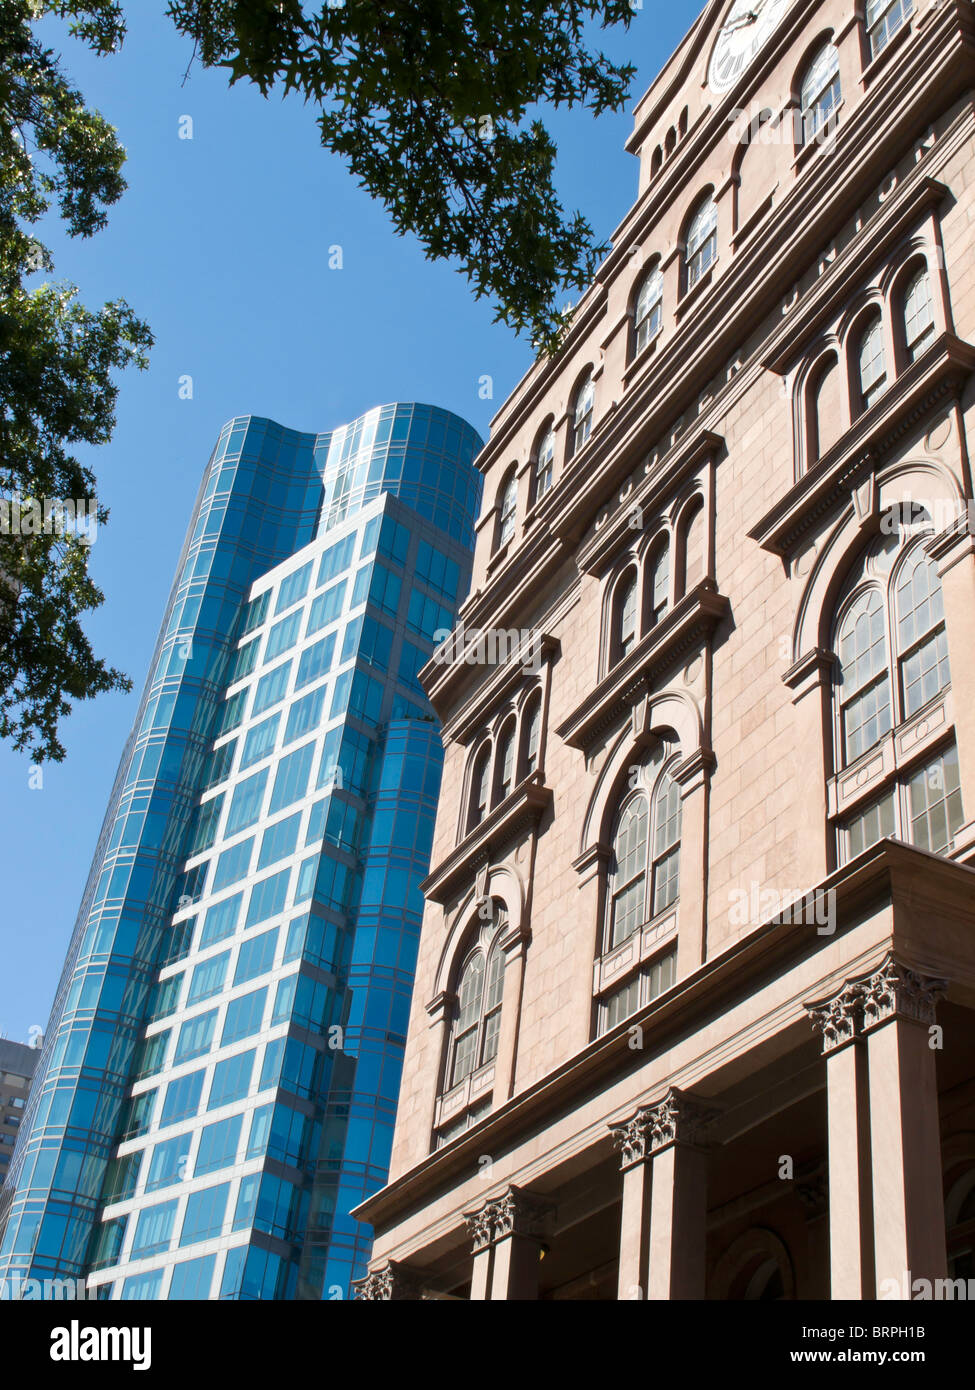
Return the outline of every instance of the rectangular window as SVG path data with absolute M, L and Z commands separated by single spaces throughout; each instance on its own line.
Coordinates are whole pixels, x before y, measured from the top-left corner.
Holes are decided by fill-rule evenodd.
M 249 827 L 259 819 L 264 793 L 268 778 L 268 769 L 264 768 L 238 784 L 234 789 L 224 834 L 229 837 Z
M 186 1173 L 192 1136 L 188 1133 L 174 1137 L 157 1145 L 153 1148 L 145 1192 L 152 1192 L 181 1182 Z
M 234 986 L 245 983 L 266 973 L 272 968 L 276 949 L 278 930 L 274 929 L 243 942 L 240 948 L 234 979 Z
M 126 1112 L 121 1129 L 121 1137 L 123 1141 L 139 1137 L 148 1132 L 151 1123 L 157 1091 L 150 1090 L 131 1097 L 127 1104 Z
M 234 1000 L 228 1004 L 223 1032 L 221 1039 L 221 1047 L 254 1035 L 260 1031 L 266 1003 L 267 991 L 266 986 Z
M 333 631 L 308 648 L 300 656 L 295 684 L 296 691 L 315 680 L 330 669 L 334 652 L 336 635 Z
M 161 981 L 156 985 L 153 998 L 148 1017 L 148 1021 L 155 1021 L 168 1015 L 176 1010 L 183 980 L 183 974 L 178 974 Z
M 131 1251 L 131 1259 L 142 1258 L 168 1250 L 179 1201 L 172 1199 L 166 1202 L 145 1208 L 139 1214 L 138 1221 Z
M 275 614 L 279 614 L 303 599 L 307 593 L 311 576 L 312 563 L 310 562 L 285 577 L 281 582 L 275 607 Z
M 121 1301 L 155 1301 L 159 1299 L 163 1272 L 162 1268 L 127 1277 L 124 1281 L 121 1294 Z
M 270 595 L 270 590 L 266 590 L 250 600 L 243 609 L 241 624 L 240 635 L 244 636 L 253 631 L 263 623 L 267 614 Z
M 934 853 L 943 853 L 950 848 L 955 836 L 963 821 L 957 749 L 952 745 L 910 778 L 907 785 L 911 840 L 916 846 Z
M 902 660 L 902 676 L 904 691 L 905 715 L 909 717 L 940 692 L 950 681 L 946 632 L 940 628 Z
M 191 1194 L 188 1198 L 179 1243 L 181 1247 L 219 1236 L 223 1227 L 230 1187 L 230 1183 L 223 1183 Z
M 215 749 L 211 755 L 205 777 L 204 792 L 226 779 L 229 775 L 237 745 L 237 739 L 233 739 Z
M 404 683 L 412 687 L 422 695 L 423 691 L 418 678 L 418 672 L 428 663 L 429 655 L 404 638 L 398 670 L 398 678 Z
M 201 803 L 196 810 L 194 827 L 191 838 L 188 857 L 192 857 L 211 848 L 215 842 L 218 824 L 224 801 L 225 793 L 218 793 L 215 797 Z
M 382 520 L 379 539 L 378 552 L 391 559 L 396 563 L 402 566 L 406 564 L 410 541 L 410 534 L 408 529 L 387 514 Z
M 310 606 L 306 631 L 307 637 L 340 617 L 344 603 L 347 581 L 342 580 L 316 597 Z
M 209 1299 L 212 1286 L 216 1255 L 212 1254 L 196 1259 L 182 1262 L 174 1266 L 166 1301 L 205 1301 Z
M 250 729 L 245 738 L 240 759 L 239 770 L 243 770 L 271 753 L 275 744 L 281 713 L 277 713 Z
M 242 1124 L 242 1116 L 238 1114 L 204 1127 L 201 1132 L 200 1142 L 193 1176 L 198 1177 L 231 1165 L 235 1162 L 240 1140 Z
M 232 685 L 248 676 L 255 668 L 260 639 L 253 639 L 238 649 L 232 657 L 231 666 L 227 682 L 228 686 Z
M 245 929 L 268 919 L 281 911 L 286 900 L 290 874 L 290 867 L 257 883 L 252 889 L 245 922 Z
M 174 1057 L 174 1065 L 193 1059 L 208 1052 L 212 1044 L 217 1014 L 217 1010 L 212 1010 L 185 1021 L 181 1027 Z
M 351 566 L 355 545 L 356 536 L 354 532 L 331 546 L 322 553 L 315 587 L 320 587 L 331 579 L 347 570 Z
M 276 823 L 266 830 L 263 837 L 257 866 L 259 870 L 290 856 L 296 848 L 301 819 L 300 811 Z
M 245 1098 L 249 1089 L 253 1072 L 255 1051 L 251 1050 L 217 1063 L 214 1070 L 207 1109 L 212 1111 L 225 1105 Z
M 215 737 L 219 737 L 230 732 L 239 725 L 243 717 L 244 708 L 249 692 L 248 688 L 244 688 L 225 700 L 223 705 L 218 714 Z
M 127 1200 L 133 1196 L 138 1182 L 144 1150 L 140 1150 L 120 1158 L 113 1159 L 107 1172 L 103 1195 L 104 1203 L 108 1205 Z
M 418 546 L 416 566 L 416 575 L 423 583 L 436 590 L 451 602 L 456 600 L 460 575 L 459 565 L 426 541 L 421 540 Z
M 283 745 L 287 746 L 303 735 L 317 728 L 321 720 L 326 691 L 326 687 L 319 687 L 292 704 L 289 710 Z
M 256 686 L 252 715 L 257 716 L 283 699 L 287 691 L 292 663 L 289 659 L 261 678 Z
M 205 916 L 199 944 L 199 948 L 204 948 L 228 937 L 235 933 L 243 893 L 238 893 L 215 904 L 208 909 Z
M 881 839 L 895 836 L 895 792 L 891 790 L 849 819 L 843 827 L 845 846 L 844 860 L 850 860 Z
M 223 987 L 230 956 L 230 952 L 223 952 L 197 965 L 193 971 L 187 1000 L 187 1004 L 193 1004 L 217 994 Z
M 214 893 L 239 881 L 247 875 L 255 839 L 251 837 L 220 853 L 217 859 L 212 882 L 210 886 L 210 892 Z
M 172 1030 L 168 1029 L 145 1039 L 140 1048 L 138 1058 L 136 1062 L 134 1080 L 140 1080 L 152 1075 L 161 1070 Z
M 310 743 L 283 757 L 278 764 L 267 814 L 272 814 L 291 805 L 306 795 L 315 747 L 314 743 Z
M 167 1086 L 160 1118 L 160 1129 L 194 1116 L 198 1112 L 205 1070 L 201 1069 L 172 1081 Z
M 429 640 L 433 642 L 435 633 L 453 629 L 454 619 L 452 612 L 419 589 L 413 588 L 410 598 L 407 617 L 407 624 L 411 629 Z
M 294 613 L 276 623 L 269 631 L 264 656 L 264 663 L 268 662 L 294 646 L 298 639 L 303 610 L 296 610 Z

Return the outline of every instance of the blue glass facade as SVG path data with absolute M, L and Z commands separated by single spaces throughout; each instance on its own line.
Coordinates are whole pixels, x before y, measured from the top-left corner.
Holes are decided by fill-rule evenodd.
M 459 418 L 430 406 L 384 406 L 327 435 L 300 434 L 249 416 L 225 426 L 203 479 L 133 732 L 126 744 L 66 961 L 19 1142 L 0 1201 L 0 1279 L 87 1277 L 102 1298 L 340 1298 L 365 1270 L 370 1234 L 346 1213 L 386 1178 L 422 906 L 418 884 L 427 872 L 441 768 L 440 735 L 415 677 L 466 591 L 479 496 L 476 433 Z

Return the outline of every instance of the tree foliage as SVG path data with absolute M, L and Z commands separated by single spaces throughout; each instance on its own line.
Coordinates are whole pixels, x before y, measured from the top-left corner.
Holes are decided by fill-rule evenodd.
M 69 236 L 89 237 L 106 224 L 106 211 L 126 188 L 121 172 L 125 156 L 114 129 L 87 105 L 62 71 L 57 56 L 38 41 L 35 22 L 47 14 L 71 21 L 72 32 L 99 54 L 114 52 L 125 34 L 120 6 L 112 0 L 6 0 L 0 3 L 0 603 L 0 736 L 38 760 L 64 758 L 58 727 L 73 703 L 105 691 L 130 689 L 129 679 L 94 655 L 81 618 L 104 600 L 89 574 L 89 543 L 49 504 L 60 501 L 95 503 L 96 479 L 71 450 L 76 446 L 106 444 L 114 430 L 117 387 L 112 373 L 131 363 L 144 367 L 152 336 L 123 300 L 90 311 L 78 299 L 77 287 L 53 282 L 53 257 L 32 231 L 54 205 Z M 107 510 L 97 506 L 97 525 L 107 521 Z M 46 506 L 49 525 L 35 523 Z
M 227 68 L 231 82 L 249 78 L 266 95 L 275 87 L 300 93 L 318 108 L 322 145 L 343 157 L 365 188 L 385 205 L 399 234 L 415 233 L 430 259 L 454 259 L 468 276 L 476 295 L 493 299 L 499 319 L 551 351 L 559 341 L 567 320 L 556 304 L 561 291 L 584 289 L 604 251 L 585 217 L 566 213 L 554 188 L 555 145 L 543 122 L 530 114 L 535 105 L 584 106 L 596 114 L 623 107 L 634 70 L 588 48 L 585 31 L 592 23 L 628 25 L 633 0 L 350 0 L 306 4 L 301 0 L 169 0 L 169 12 L 180 30 L 192 37 L 202 64 Z

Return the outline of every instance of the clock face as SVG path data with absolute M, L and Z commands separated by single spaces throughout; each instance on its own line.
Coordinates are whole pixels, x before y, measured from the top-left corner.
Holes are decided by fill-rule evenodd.
M 735 83 L 770 37 L 792 7 L 794 0 L 735 0 L 724 22 L 712 53 L 708 79 L 711 89 L 717 93 L 725 92 Z

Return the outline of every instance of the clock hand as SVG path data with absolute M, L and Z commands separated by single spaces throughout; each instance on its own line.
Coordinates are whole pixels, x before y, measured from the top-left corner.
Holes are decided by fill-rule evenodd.
M 755 22 L 758 17 L 758 11 L 754 12 L 748 12 L 732 21 L 729 21 L 724 27 L 725 33 L 730 33 L 746 27 Z

